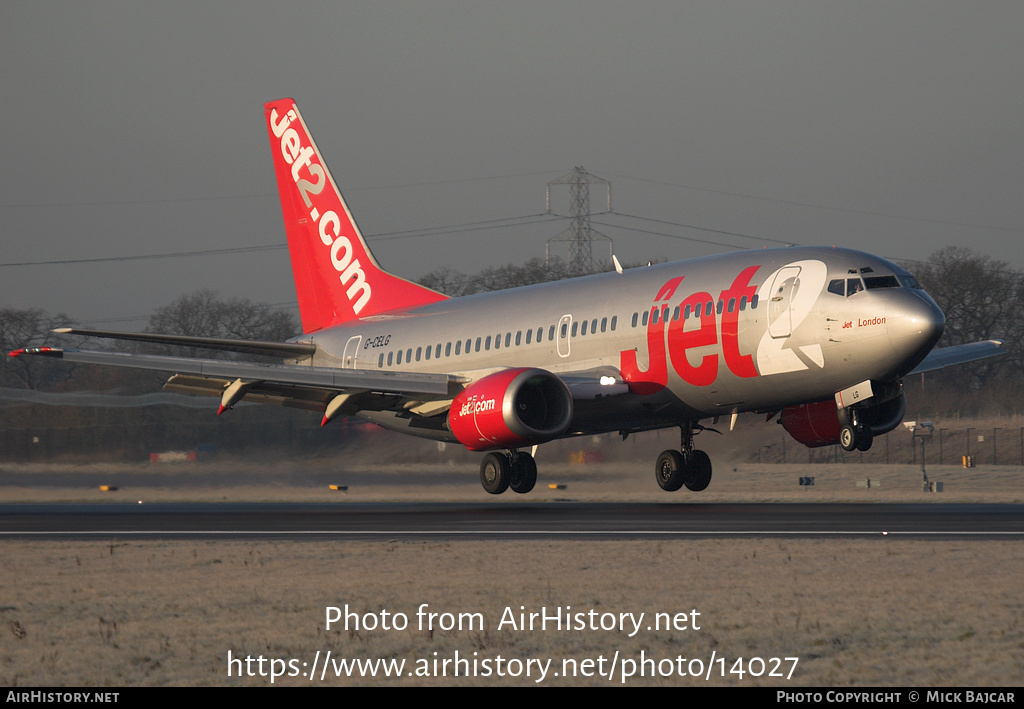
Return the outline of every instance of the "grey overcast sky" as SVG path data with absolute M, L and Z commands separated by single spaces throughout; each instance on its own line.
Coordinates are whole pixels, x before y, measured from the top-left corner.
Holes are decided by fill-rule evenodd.
M 384 268 L 413 280 L 442 265 L 466 272 L 543 255 L 546 241 L 566 227 L 563 221 L 486 229 L 448 228 L 410 238 L 397 232 L 538 214 L 544 211 L 545 184 L 579 165 L 611 181 L 615 212 L 753 237 L 743 237 L 612 215 L 595 217 L 621 260 L 674 259 L 781 243 L 846 245 L 893 258 L 922 259 L 944 245 L 965 245 L 1024 268 L 1024 6 L 1023 2 L 853 1 L 490 2 L 486 0 L 395 2 L 0 2 L 0 82 L 4 96 L 0 150 L 0 264 L 64 261 L 268 246 L 267 250 L 174 258 L 0 267 L 0 307 L 36 307 L 112 328 L 140 329 L 151 310 L 199 287 L 282 306 L 295 302 L 261 104 L 286 95 L 295 98 L 356 218 Z M 553 193 L 553 210 L 568 213 L 568 191 Z M 603 193 L 593 193 L 592 207 L 604 208 Z

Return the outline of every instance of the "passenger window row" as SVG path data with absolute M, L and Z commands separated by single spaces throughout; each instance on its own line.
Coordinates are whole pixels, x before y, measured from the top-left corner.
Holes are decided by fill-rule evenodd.
M 714 311 L 720 315 L 726 311 L 730 313 L 747 310 L 748 304 L 751 309 L 757 308 L 759 299 L 757 293 L 748 301 L 747 297 L 723 299 L 717 301 L 709 300 L 693 306 L 689 304 L 681 308 L 680 304 L 670 310 L 670 306 L 666 304 L 641 313 L 633 312 L 631 326 L 635 328 L 639 325 L 645 327 L 650 323 L 655 325 L 661 322 L 677 321 L 681 318 L 685 320 L 691 318 L 710 317 Z
M 389 367 L 434 359 L 446 358 L 474 352 L 497 350 L 514 346 L 537 344 L 544 342 L 544 326 L 524 331 L 508 332 L 449 342 L 390 351 L 378 354 L 378 368 Z M 617 316 L 612 316 L 572 322 L 571 337 L 615 331 L 617 326 Z M 547 328 L 547 341 L 555 341 L 556 326 L 552 325 Z M 567 337 L 567 324 L 562 323 L 561 337 Z

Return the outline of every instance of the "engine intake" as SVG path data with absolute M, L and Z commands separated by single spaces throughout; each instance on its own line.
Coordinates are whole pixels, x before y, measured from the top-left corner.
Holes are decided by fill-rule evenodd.
M 467 448 L 474 451 L 535 445 L 557 438 L 567 430 L 573 417 L 573 400 L 564 383 L 555 375 L 545 370 L 534 368 L 510 368 L 490 375 L 470 385 L 453 400 L 448 419 L 449 428 L 458 440 Z

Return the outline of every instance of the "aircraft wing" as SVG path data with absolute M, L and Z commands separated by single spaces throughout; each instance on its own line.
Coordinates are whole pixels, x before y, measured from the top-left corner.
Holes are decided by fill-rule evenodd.
M 169 345 L 174 345 L 233 351 L 243 353 L 297 359 L 304 359 L 313 355 L 317 347 L 311 343 L 250 340 L 237 340 L 225 338 L 201 337 L 147 333 L 135 333 L 81 329 L 68 327 L 52 329 L 53 333 L 97 337 Z
M 10 356 L 30 355 L 60 358 L 71 362 L 176 372 L 165 386 L 166 390 L 188 393 L 222 396 L 222 408 L 228 408 L 244 396 L 247 400 L 323 411 L 329 402 L 340 394 L 362 398 L 349 404 L 370 409 L 383 410 L 404 404 L 411 400 L 418 402 L 453 398 L 463 387 L 464 378 L 442 373 L 418 373 L 320 367 L 290 364 L 268 364 L 240 361 L 179 357 L 43 347 L 11 351 Z
M 163 388 L 172 392 L 222 397 L 222 411 L 240 400 L 322 411 L 339 395 L 346 395 L 334 405 L 349 413 L 361 410 L 407 409 L 419 415 L 432 416 L 447 410 L 447 405 L 471 380 L 466 377 L 443 373 L 427 373 L 322 367 L 298 364 L 269 364 L 243 361 L 139 354 L 51 347 L 34 347 L 12 351 L 9 356 L 27 355 L 59 358 L 70 362 L 174 372 Z M 58 332 L 173 344 L 199 346 L 261 354 L 301 356 L 314 346 L 301 343 L 249 342 L 148 334 L 138 335 L 61 328 Z M 558 373 L 575 401 L 628 393 L 628 387 L 615 367 L 602 367 L 585 371 Z
M 915 369 L 910 372 L 907 376 L 929 372 L 949 366 L 1006 354 L 1007 350 L 1003 348 L 1003 340 L 987 340 L 978 342 L 933 349 Z

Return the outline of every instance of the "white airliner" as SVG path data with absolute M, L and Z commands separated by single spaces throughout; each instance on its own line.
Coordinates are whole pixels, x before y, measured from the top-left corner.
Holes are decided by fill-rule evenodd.
M 374 259 L 292 98 L 264 105 L 304 333 L 284 343 L 66 329 L 59 332 L 228 350 L 283 358 L 281 365 L 41 347 L 27 348 L 10 353 L 61 357 L 69 361 L 171 371 L 165 390 L 221 397 L 219 414 L 243 399 L 319 411 L 324 425 L 338 416 L 354 416 L 389 429 L 484 451 L 480 479 L 487 493 L 530 492 L 538 474 L 530 448 L 562 437 L 679 427 L 681 447 L 660 453 L 655 468 L 657 482 L 664 490 L 704 490 L 713 475 L 709 457 L 692 443 L 702 421 L 751 411 L 779 416 L 788 433 L 809 447 L 839 443 L 847 450 L 870 448 L 873 437 L 899 426 L 906 408 L 901 381 L 906 375 L 1005 353 L 998 340 L 932 350 L 943 331 L 945 316 L 909 273 L 893 263 L 857 250 L 805 247 L 732 253 L 452 299 L 384 271 Z

